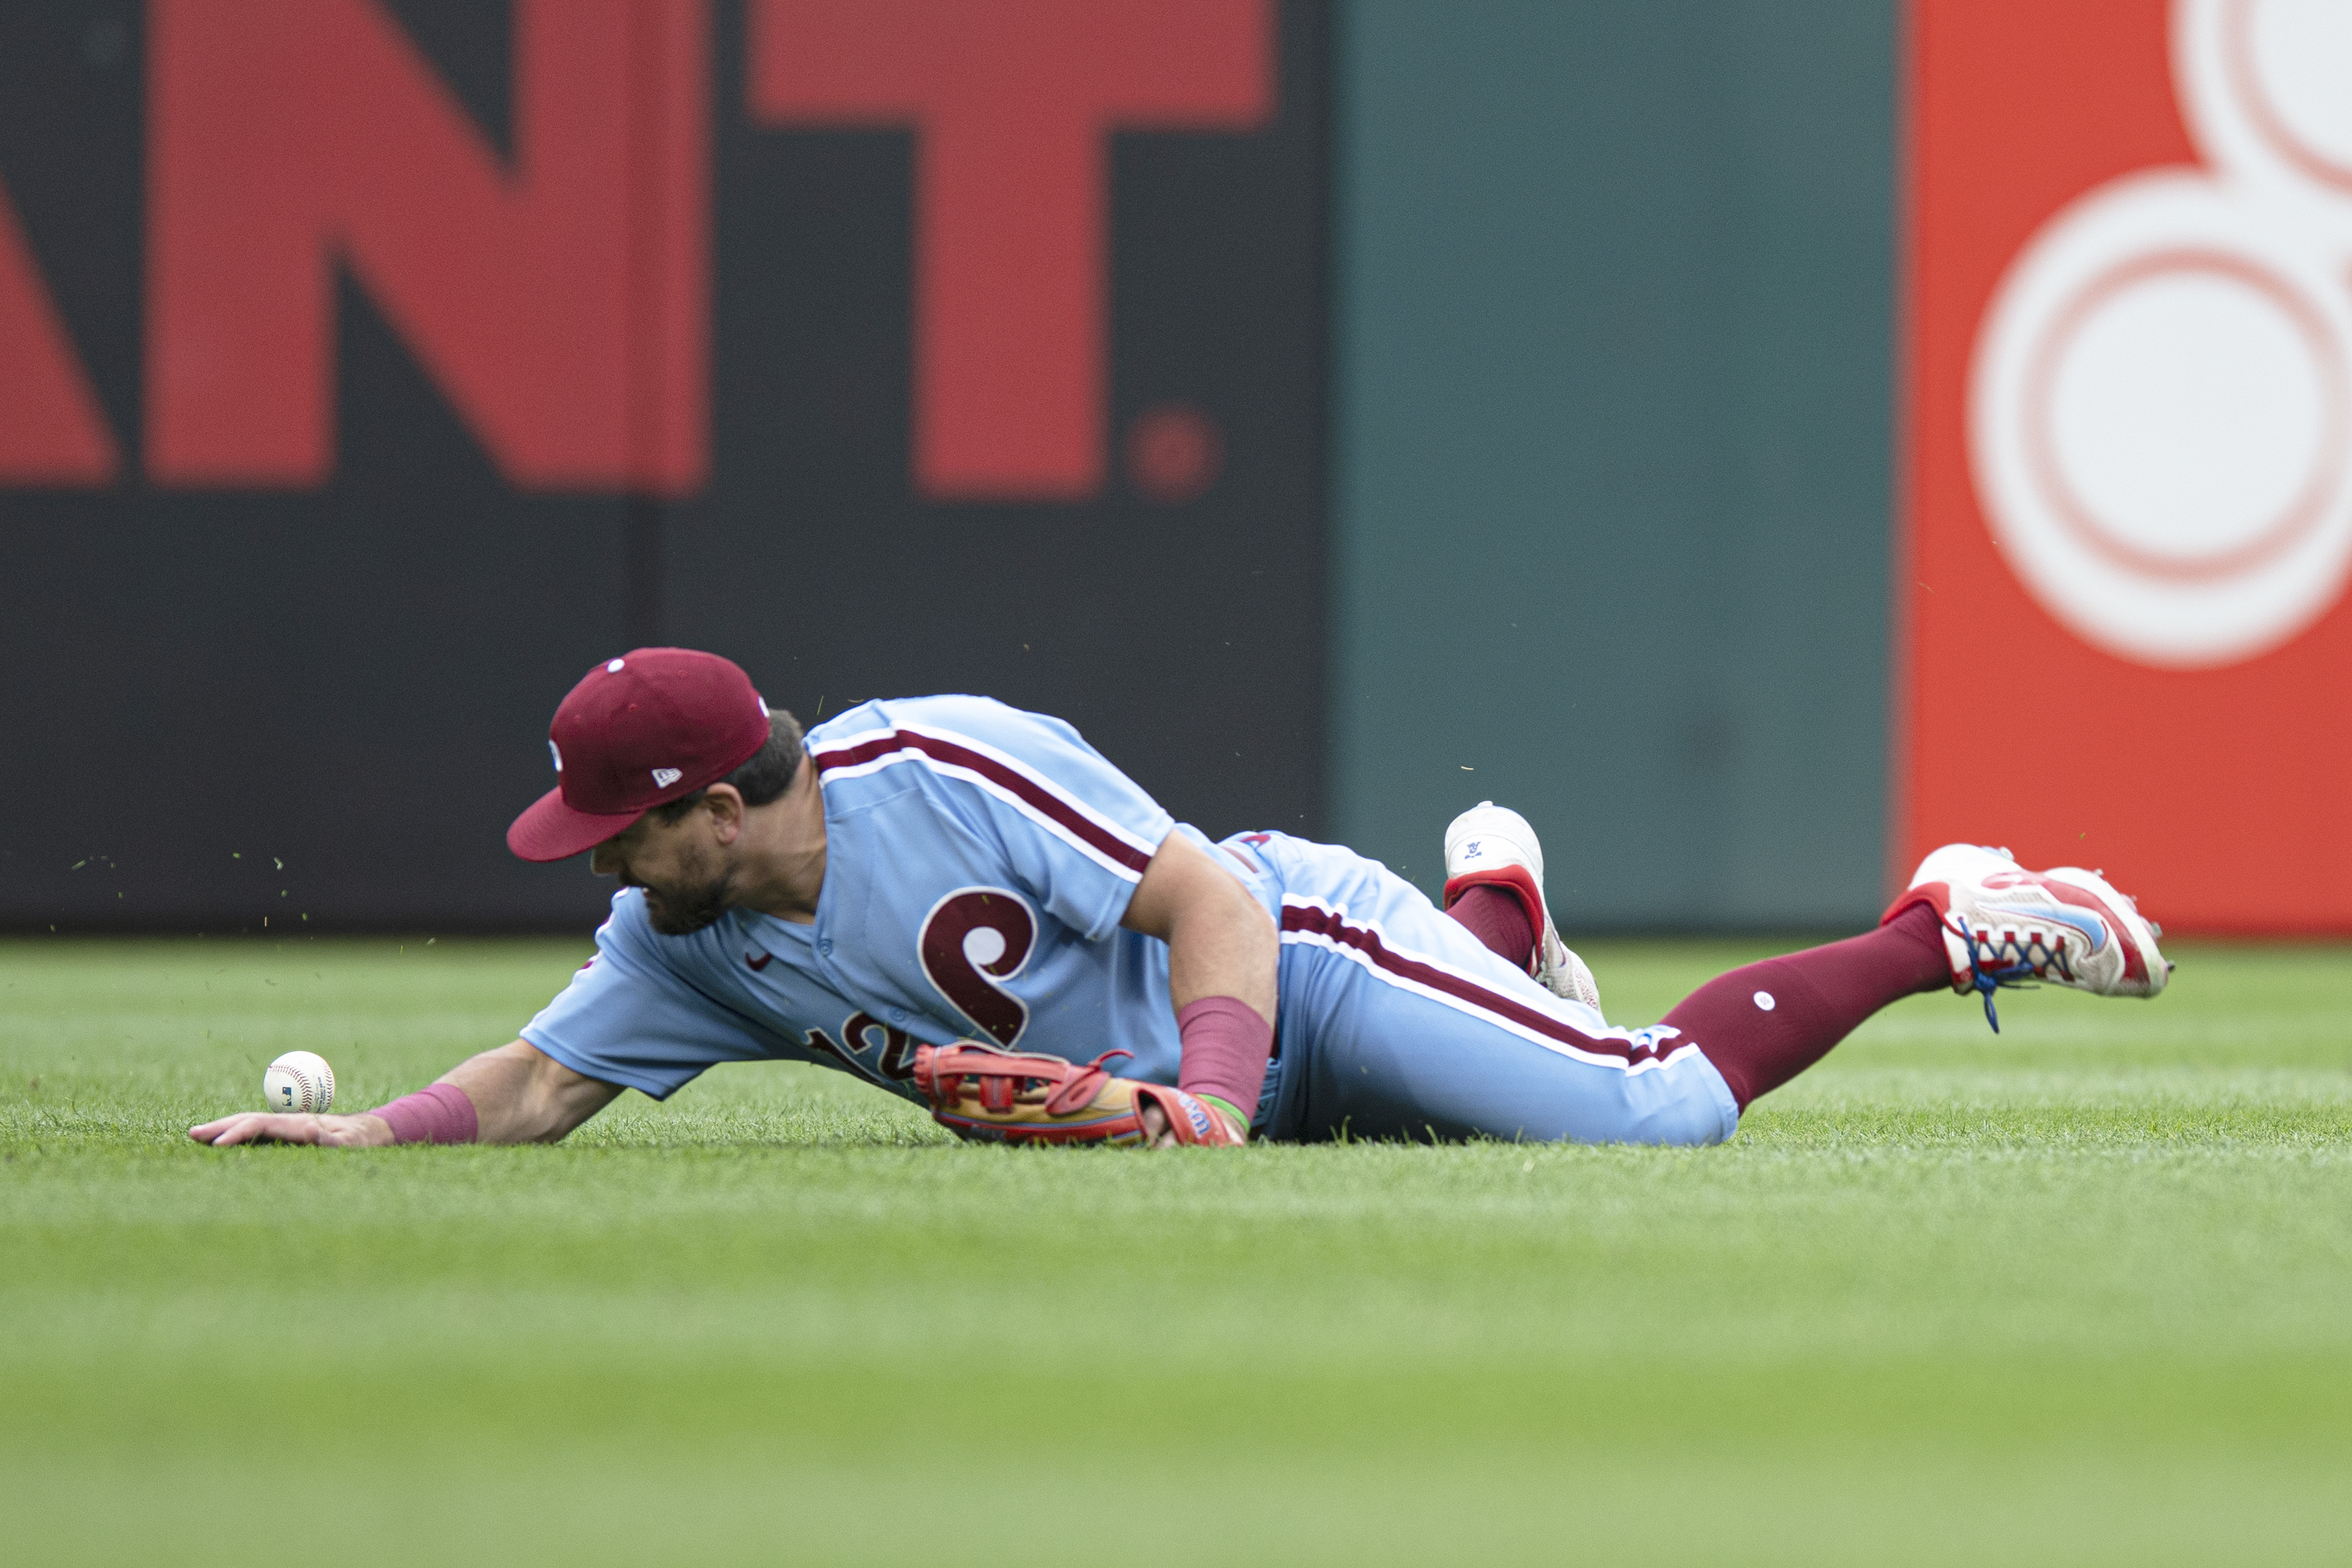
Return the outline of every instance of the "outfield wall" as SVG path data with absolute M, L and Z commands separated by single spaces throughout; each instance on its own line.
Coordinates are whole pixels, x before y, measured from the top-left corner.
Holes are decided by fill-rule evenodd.
M 1561 917 L 1579 926 L 1845 925 L 1875 913 L 1885 865 L 1894 16 L 1885 4 L 1690 0 L 1657 5 L 1351 0 L 1341 11 L 1336 154 L 1335 590 L 1332 819 L 1342 836 L 1434 887 L 1444 822 L 1483 797 L 1516 804 L 1545 830 Z
M 526 867 L 502 847 L 507 820 L 551 782 L 543 734 L 556 700 L 595 659 L 656 640 L 723 650 L 806 721 L 872 695 L 973 689 L 1068 716 L 1177 811 L 1213 829 L 1323 826 L 1324 31 L 1313 0 L 1174 0 L 1129 7 L 1047 0 L 164 0 L 147 6 L 50 0 L 0 9 L 0 733 L 7 734 L 0 922 L 28 929 L 582 926 L 606 896 L 579 866 Z
M 527 868 L 503 854 L 503 824 L 549 780 L 538 739 L 555 698 L 591 661 L 651 640 L 719 647 L 808 719 L 875 693 L 974 689 L 1066 715 L 1185 817 L 1341 837 L 1434 887 L 1443 824 L 1481 797 L 1520 805 L 1550 837 L 1556 902 L 1576 930 L 1845 926 L 1868 919 L 1920 850 L 1954 837 L 2105 867 L 2176 928 L 2274 931 L 2352 928 L 2352 831 L 2334 800 L 2352 742 L 2330 716 L 2352 655 L 2352 11 L 2317 0 L 66 0 L 0 10 L 0 732 L 8 735 L 0 924 L 27 930 L 578 926 L 602 900 L 577 868 Z
M 1911 722 L 1893 771 L 1904 788 L 1895 839 L 1905 853 L 1951 837 L 1998 834 L 2028 858 L 2103 865 L 2169 926 L 2246 933 L 2352 930 L 2352 820 L 2341 805 L 2352 740 L 2341 715 L 2352 651 L 2352 8 L 2318 0 L 1935 0 L 1921 6 L 1907 64 L 1917 121 L 1907 160 L 1917 216 L 1906 262 L 1911 563 L 1897 583 L 1910 661 L 1901 685 Z

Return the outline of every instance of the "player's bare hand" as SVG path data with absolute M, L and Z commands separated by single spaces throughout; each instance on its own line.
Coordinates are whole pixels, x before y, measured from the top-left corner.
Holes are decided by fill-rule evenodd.
M 1180 1147 L 1179 1141 L 1161 1108 L 1156 1103 L 1146 1101 L 1138 1114 L 1145 1134 L 1144 1146 L 1156 1149 Z
M 376 1115 L 256 1113 L 247 1112 L 192 1127 L 188 1135 L 196 1142 L 220 1147 L 253 1142 L 278 1142 L 337 1147 L 387 1147 L 394 1142 L 391 1125 Z

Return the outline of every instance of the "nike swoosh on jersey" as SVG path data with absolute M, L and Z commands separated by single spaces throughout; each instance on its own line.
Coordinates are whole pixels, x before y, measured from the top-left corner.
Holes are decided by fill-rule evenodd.
M 763 970 L 772 959 L 772 955 L 763 951 L 755 959 L 749 951 L 743 955 L 748 967 L 756 972 Z
M 2103 950 L 2108 939 L 2106 923 L 2093 914 L 2047 906 L 2032 906 L 1988 903 L 1979 907 L 1988 912 L 2000 912 L 2066 925 L 2081 932 L 2091 943 L 2091 952 L 2095 953 Z

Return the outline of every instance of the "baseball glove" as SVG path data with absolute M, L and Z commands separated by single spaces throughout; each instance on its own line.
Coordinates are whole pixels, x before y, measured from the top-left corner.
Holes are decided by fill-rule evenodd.
M 1159 1105 L 1180 1144 L 1232 1146 L 1245 1142 L 1247 1131 L 1223 1111 L 1179 1089 L 1114 1076 L 1104 1064 L 1132 1053 L 1115 1049 L 1082 1065 L 1049 1055 L 1015 1053 L 976 1041 L 960 1041 L 946 1047 L 919 1046 L 913 1065 L 913 1083 L 932 1107 L 935 1120 L 966 1139 L 1021 1142 L 1102 1142 L 1127 1145 L 1147 1142 L 1141 1111 L 1146 1104 Z

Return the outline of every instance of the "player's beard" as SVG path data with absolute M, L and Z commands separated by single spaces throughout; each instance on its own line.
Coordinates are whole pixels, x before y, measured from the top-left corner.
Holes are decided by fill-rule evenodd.
M 697 862 L 686 868 L 678 883 L 660 888 L 646 885 L 646 905 L 648 921 L 658 933 L 676 936 L 690 934 L 715 923 L 731 904 L 734 868 L 697 858 Z

